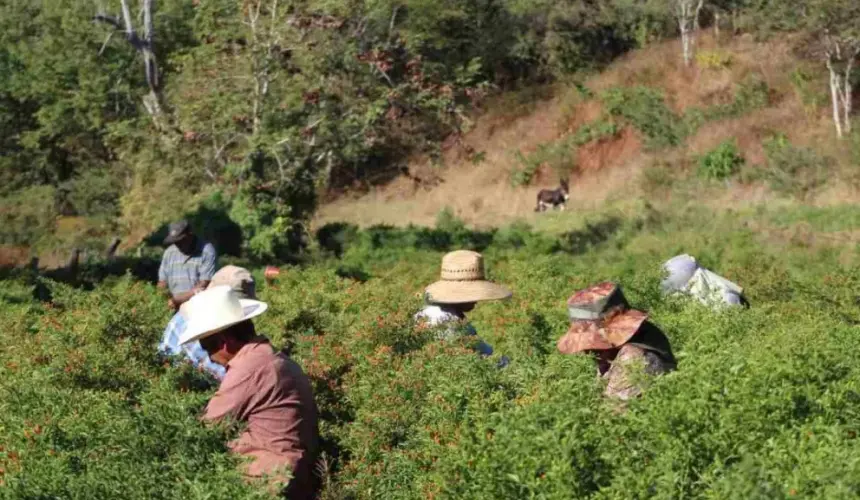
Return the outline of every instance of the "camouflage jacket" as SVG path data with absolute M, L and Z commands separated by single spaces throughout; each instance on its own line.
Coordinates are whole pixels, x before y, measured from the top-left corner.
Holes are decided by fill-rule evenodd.
M 608 370 L 598 375 L 608 383 L 603 395 L 625 401 L 640 395 L 644 389 L 649 377 L 666 373 L 675 369 L 675 362 L 672 356 L 664 356 L 654 351 L 635 345 L 627 344 L 622 346 L 618 354 L 611 364 Z

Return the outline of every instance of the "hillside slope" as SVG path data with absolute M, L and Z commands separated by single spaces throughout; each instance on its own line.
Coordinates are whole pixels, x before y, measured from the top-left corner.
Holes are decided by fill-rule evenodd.
M 515 219 L 534 220 L 535 193 L 540 189 L 557 187 L 558 171 L 571 170 L 571 210 L 591 210 L 614 200 L 679 198 L 705 199 L 722 206 L 773 201 L 787 193 L 775 192 L 768 181 L 769 160 L 764 147 L 770 137 L 782 133 L 795 149 L 810 147 L 828 160 L 827 185 L 802 186 L 788 194 L 802 197 L 807 204 L 845 203 L 858 199 L 850 169 L 857 162 L 849 144 L 836 143 L 828 116 L 826 78 L 814 61 L 799 61 L 786 41 L 758 42 L 747 36 L 719 41 L 706 37 L 701 44 L 696 68 L 685 68 L 680 60 L 678 41 L 668 41 L 631 53 L 584 82 L 585 91 L 572 85 L 557 85 L 542 99 L 512 95 L 501 96 L 489 105 L 463 140 L 464 146 L 446 149 L 442 166 L 433 166 L 428 159 L 414 159 L 409 166 L 410 174 L 364 195 L 342 198 L 322 207 L 316 218 L 316 226 L 333 221 L 349 221 L 364 226 L 376 224 L 432 224 L 439 212 L 448 206 L 459 217 L 472 225 L 493 226 Z M 619 89 L 633 91 L 644 87 L 662 92 L 670 112 L 684 120 L 697 110 L 729 109 L 734 101 L 736 110 L 705 120 L 676 145 L 654 147 L 645 143 L 650 139 L 628 121 L 610 118 L 619 128 L 616 133 L 569 149 L 558 158 L 537 155 L 544 150 L 557 151 L 585 125 L 605 121 L 606 111 L 600 96 Z M 728 183 L 699 183 L 693 174 L 695 160 L 726 141 L 734 141 L 747 166 Z M 531 158 L 544 159 L 529 186 L 513 186 L 510 174 Z M 746 94 L 751 81 L 766 99 L 758 105 Z M 797 176 L 804 172 L 789 171 L 786 175 Z

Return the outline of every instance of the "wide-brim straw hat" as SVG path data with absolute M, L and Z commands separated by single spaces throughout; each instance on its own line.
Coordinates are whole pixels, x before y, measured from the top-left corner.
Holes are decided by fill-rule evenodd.
M 249 299 L 240 299 L 237 293 L 228 286 L 218 286 L 206 290 L 192 297 L 187 303 L 186 313 L 188 320 L 187 327 L 180 337 L 179 341 L 180 345 L 205 338 L 244 321 L 253 319 L 264 313 L 269 308 L 266 303 Z
M 577 292 L 567 301 L 571 325 L 568 331 L 557 343 L 558 351 L 569 354 L 593 350 L 604 350 L 617 348 L 627 343 L 637 333 L 648 318 L 647 313 L 630 308 L 620 288 L 616 284 L 607 282 Z
M 504 286 L 486 280 L 483 258 L 481 254 L 473 251 L 460 250 L 446 254 L 442 260 L 440 280 L 432 284 L 425 289 L 425 295 L 427 300 L 432 303 L 445 304 L 455 304 L 507 299 L 512 296 L 512 292 Z

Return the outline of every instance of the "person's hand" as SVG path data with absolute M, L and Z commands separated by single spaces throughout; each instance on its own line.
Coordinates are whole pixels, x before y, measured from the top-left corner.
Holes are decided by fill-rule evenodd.
M 178 308 L 178 306 L 175 301 L 172 297 L 169 297 L 167 303 L 168 306 L 171 310 L 176 311 Z
M 268 281 L 272 281 L 280 276 L 280 272 L 281 272 L 279 268 L 274 266 L 266 266 L 264 273 L 264 278 Z

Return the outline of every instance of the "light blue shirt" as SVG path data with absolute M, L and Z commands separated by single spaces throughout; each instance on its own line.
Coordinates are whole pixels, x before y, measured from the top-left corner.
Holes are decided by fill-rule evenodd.
M 176 295 L 188 292 L 201 281 L 211 281 L 216 271 L 217 263 L 217 254 L 213 245 L 198 240 L 195 248 L 191 255 L 183 254 L 176 245 L 172 245 L 164 252 L 159 270 L 159 281 L 166 283 L 171 294 Z
M 207 353 L 202 347 L 198 341 L 190 342 L 184 345 L 179 345 L 179 340 L 182 334 L 186 329 L 187 323 L 181 314 L 176 313 L 167 325 L 161 342 L 158 347 L 159 350 L 169 355 L 175 355 L 184 354 L 195 367 L 202 368 L 214 376 L 219 380 L 223 379 L 226 372 L 225 368 L 211 361 Z

